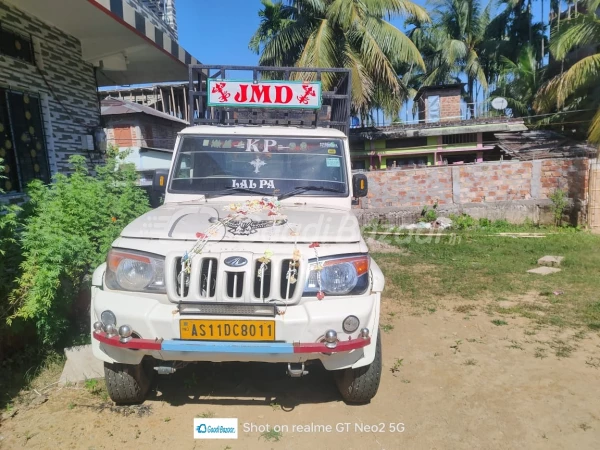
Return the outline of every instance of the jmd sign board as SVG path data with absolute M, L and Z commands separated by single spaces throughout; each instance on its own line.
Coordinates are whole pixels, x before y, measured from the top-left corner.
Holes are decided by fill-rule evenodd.
M 321 109 L 321 82 L 313 82 L 275 81 L 254 82 L 208 79 L 208 106 L 252 107 L 287 108 Z

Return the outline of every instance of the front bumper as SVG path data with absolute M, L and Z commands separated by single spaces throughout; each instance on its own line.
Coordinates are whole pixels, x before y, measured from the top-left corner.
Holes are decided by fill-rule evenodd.
M 380 293 L 375 293 L 357 297 L 326 297 L 323 301 L 309 300 L 288 307 L 284 315 L 275 316 L 275 342 L 237 342 L 180 340 L 179 321 L 185 319 L 255 319 L 249 316 L 238 317 L 181 315 L 174 304 L 155 295 L 136 294 L 107 290 L 94 286 L 92 290 L 91 324 L 99 320 L 102 311 L 111 310 L 117 318 L 117 325 L 128 324 L 138 336 L 125 344 L 120 343 L 118 337 L 107 337 L 105 333 L 93 331 L 92 348 L 97 358 L 110 363 L 138 364 L 145 355 L 159 360 L 174 361 L 202 361 L 223 362 L 227 361 L 289 363 L 299 363 L 311 360 L 320 360 L 328 371 L 352 367 L 356 368 L 370 364 L 374 360 L 379 321 Z M 360 319 L 360 327 L 356 332 L 348 334 L 342 330 L 342 321 L 349 315 L 354 315 Z M 335 349 L 327 348 L 323 342 L 324 333 L 331 328 L 338 333 L 338 343 Z M 360 338 L 360 328 L 369 328 L 370 336 L 366 339 Z
M 227 342 L 205 341 L 167 340 L 132 338 L 129 342 L 121 343 L 118 336 L 108 336 L 103 332 L 93 331 L 93 338 L 106 345 L 122 349 L 143 350 L 152 350 L 166 352 L 191 352 L 199 355 L 215 353 L 238 354 L 259 354 L 286 355 L 300 353 L 317 353 L 330 354 L 355 350 L 364 348 L 372 342 L 370 337 L 354 339 L 337 343 L 334 348 L 327 347 L 324 343 L 296 343 L 274 342 Z

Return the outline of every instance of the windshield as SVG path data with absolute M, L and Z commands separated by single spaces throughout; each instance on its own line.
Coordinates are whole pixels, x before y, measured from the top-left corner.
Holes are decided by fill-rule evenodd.
M 296 189 L 310 187 L 300 191 L 297 195 L 347 196 L 346 171 L 343 142 L 339 139 L 293 137 L 281 138 L 277 137 L 203 136 L 182 136 L 174 167 L 169 192 L 211 194 L 235 190 L 236 195 L 254 195 L 258 193 L 268 195 L 280 195 Z

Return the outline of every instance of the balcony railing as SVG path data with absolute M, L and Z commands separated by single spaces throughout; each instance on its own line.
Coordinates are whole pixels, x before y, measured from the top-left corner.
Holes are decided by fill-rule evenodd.
M 351 128 L 376 127 L 415 127 L 440 126 L 448 123 L 470 121 L 476 122 L 481 121 L 494 120 L 505 121 L 511 118 L 509 114 L 505 111 L 498 111 L 491 107 L 490 101 L 471 103 L 461 102 L 459 114 L 453 115 L 444 115 L 440 113 L 439 117 L 434 119 L 430 118 L 418 119 L 418 113 L 413 114 L 409 113 L 405 114 L 405 118 L 400 117 L 393 121 L 388 117 L 384 117 L 380 111 L 373 111 L 371 119 L 367 120 L 362 123 L 358 120 L 354 119 Z M 409 115 L 412 119 L 408 120 Z

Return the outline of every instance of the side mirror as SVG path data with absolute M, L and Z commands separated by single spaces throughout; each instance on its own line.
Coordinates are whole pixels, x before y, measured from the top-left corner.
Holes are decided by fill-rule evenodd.
M 353 197 L 356 198 L 365 197 L 368 192 L 368 180 L 365 174 L 354 174 L 353 177 Z
M 166 192 L 166 187 L 169 170 L 165 169 L 156 169 L 154 175 L 152 187 L 152 190 L 158 192 Z

